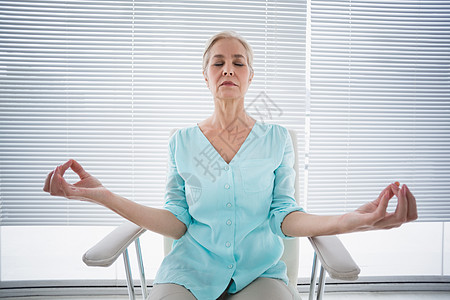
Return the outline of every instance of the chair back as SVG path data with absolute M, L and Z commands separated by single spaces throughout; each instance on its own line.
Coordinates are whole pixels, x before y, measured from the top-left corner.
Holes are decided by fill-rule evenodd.
M 297 283 L 299 263 L 299 241 L 298 237 L 293 239 L 283 239 L 284 245 L 284 251 L 281 260 L 284 261 L 287 266 L 287 275 L 289 279 L 289 285 L 296 287 Z M 289 133 L 290 133 L 293 144 L 295 158 L 294 165 L 294 169 L 297 175 L 298 173 L 298 158 L 297 151 L 298 149 L 296 132 L 292 129 L 288 129 Z M 164 255 L 168 254 L 172 248 L 173 240 L 172 238 L 164 236 Z M 298 180 L 295 180 L 295 198 L 298 205 L 299 203 L 299 185 Z M 173 128 L 170 132 L 170 137 L 176 132 L 177 128 Z

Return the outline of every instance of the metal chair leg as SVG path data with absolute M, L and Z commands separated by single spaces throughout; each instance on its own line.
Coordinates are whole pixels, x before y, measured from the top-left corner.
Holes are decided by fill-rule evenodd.
M 129 297 L 130 300 L 135 300 L 135 295 L 133 281 L 132 277 L 130 264 L 128 252 L 128 249 L 126 249 L 123 254 L 123 256 L 125 268 L 127 280 L 127 285 L 128 289 Z
M 322 265 L 320 269 L 319 284 L 318 289 L 317 300 L 321 300 L 323 296 L 324 292 L 325 285 L 326 273 L 326 272 L 323 266 Z
M 309 295 L 309 300 L 313 300 L 315 295 L 315 291 L 317 276 L 318 260 L 317 255 L 314 251 L 314 255 L 312 269 L 310 286 Z
M 146 282 L 144 269 L 142 255 L 139 238 L 138 237 L 135 241 L 135 246 L 137 258 L 138 262 L 141 285 L 142 294 L 143 300 L 146 300 L 148 295 L 148 292 Z

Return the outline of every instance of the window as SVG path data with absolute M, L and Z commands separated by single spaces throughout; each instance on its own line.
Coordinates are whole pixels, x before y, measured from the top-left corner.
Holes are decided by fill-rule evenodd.
M 305 3 L 296 1 L 267 1 L 263 2 L 239 1 L 232 3 L 213 1 L 179 2 L 141 1 L 113 1 L 84 2 L 74 1 L 4 1 L 0 4 L 3 21 L 0 25 L 3 33 L 1 69 L 2 74 L 1 123 L 0 225 L 110 225 L 122 222 L 117 215 L 97 205 L 53 197 L 42 191 L 45 178 L 52 169 L 71 158 L 80 162 L 87 171 L 102 181 L 105 186 L 120 195 L 147 205 L 162 206 L 163 202 L 167 161 L 167 143 L 170 129 L 194 124 L 209 116 L 213 110 L 213 102 L 202 75 L 202 57 L 204 45 L 210 36 L 223 30 L 234 30 L 246 37 L 255 50 L 255 77 L 247 94 L 246 105 L 255 118 L 284 124 L 304 133 L 304 83 Z M 75 174 L 67 172 L 68 182 L 78 181 Z
M 366 201 L 375 199 L 383 188 L 393 182 L 407 183 L 418 199 L 419 221 L 448 221 L 450 217 L 449 187 L 450 177 L 450 70 L 449 66 L 450 50 L 450 1 L 316 1 L 311 1 L 310 132 L 307 197 L 307 211 L 319 213 L 340 213 L 354 209 Z
M 431 246 L 418 255 L 434 258 L 413 270 L 406 269 L 398 274 L 450 274 L 450 266 L 445 263 L 449 245 L 448 224 L 450 217 L 449 191 L 450 75 L 448 60 L 450 56 L 450 1 L 246 1 L 223 2 L 215 1 L 94 1 L 1 1 L 0 6 L 2 12 L 0 52 L 0 211 L 1 265 L 0 280 L 29 280 L 61 278 L 60 273 L 39 274 L 38 265 L 32 273 L 6 269 L 24 265 L 13 261 L 24 256 L 30 261 L 55 263 L 51 252 L 44 255 L 32 246 L 37 236 L 68 232 L 67 245 L 78 244 L 79 250 L 66 254 L 79 261 L 82 251 L 93 244 L 91 240 L 70 241 L 69 236 L 80 237 L 84 225 L 92 226 L 94 235 L 101 236 L 122 219 L 100 206 L 50 196 L 42 191 L 43 181 L 52 168 L 70 158 L 76 159 L 108 188 L 123 196 L 147 205 L 162 206 L 167 158 L 167 139 L 171 128 L 189 126 L 207 117 L 213 110 L 211 95 L 205 87 L 201 72 L 201 62 L 204 43 L 213 34 L 226 29 L 235 30 L 248 39 L 255 52 L 255 77 L 246 97 L 246 107 L 254 117 L 295 129 L 299 134 L 299 179 L 303 205 L 312 213 L 339 213 L 353 209 L 378 193 L 387 184 L 396 180 L 408 184 L 418 198 L 421 222 L 406 228 L 403 236 L 411 237 L 425 231 L 431 232 L 426 243 Z M 82 278 L 123 278 L 119 271 L 95 271 L 82 269 L 70 275 Z M 352 239 L 397 239 L 394 232 L 381 236 L 376 233 L 344 237 L 353 246 Z M 366 275 L 380 275 L 386 270 L 373 268 L 380 263 L 375 261 Z M 50 248 L 54 253 L 67 250 L 63 244 Z M 73 183 L 77 177 L 68 171 L 67 179 Z M 360 256 L 355 259 L 367 264 L 371 261 Z M 261 113 L 261 108 L 268 104 L 271 108 Z M 390 252 L 394 259 L 399 246 Z

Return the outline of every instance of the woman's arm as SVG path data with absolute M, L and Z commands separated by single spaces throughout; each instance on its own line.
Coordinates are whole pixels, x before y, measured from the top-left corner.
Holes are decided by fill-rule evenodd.
M 187 229 L 185 224 L 179 220 L 168 210 L 149 207 L 142 205 L 120 196 L 110 191 L 103 186 L 100 181 L 85 171 L 81 165 L 74 160 L 71 160 L 58 167 L 47 176 L 43 190 L 54 196 L 62 196 L 71 199 L 93 202 L 105 206 L 123 217 L 140 226 L 154 232 L 177 239 L 183 236 Z M 63 176 L 65 172 L 69 167 L 80 177 L 80 181 L 72 185 L 66 182 Z
M 391 184 L 383 190 L 377 199 L 362 206 L 356 210 L 346 214 L 334 216 L 322 216 L 309 214 L 297 211 L 289 214 L 283 219 L 282 228 L 283 233 L 289 236 L 311 236 L 330 235 L 362 231 L 381 229 L 388 229 L 398 227 L 404 223 L 412 221 L 417 219 L 417 213 L 416 200 L 406 185 L 403 185 L 401 189 L 395 184 Z M 398 199 L 398 203 L 395 212 L 390 213 L 386 211 L 389 201 L 395 195 Z
M 166 209 L 161 209 L 145 206 L 108 191 L 108 201 L 103 205 L 125 218 L 138 225 L 151 231 L 176 239 L 181 238 L 185 233 L 187 229 L 186 225 L 175 217 L 175 215 Z

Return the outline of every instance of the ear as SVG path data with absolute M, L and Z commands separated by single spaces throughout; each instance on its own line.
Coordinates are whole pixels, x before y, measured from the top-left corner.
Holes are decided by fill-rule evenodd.
M 206 83 L 206 84 L 209 89 L 209 84 L 206 72 L 204 70 L 202 73 Z
M 249 82 L 250 84 L 252 80 L 254 75 L 254 71 L 252 70 L 249 75 Z

